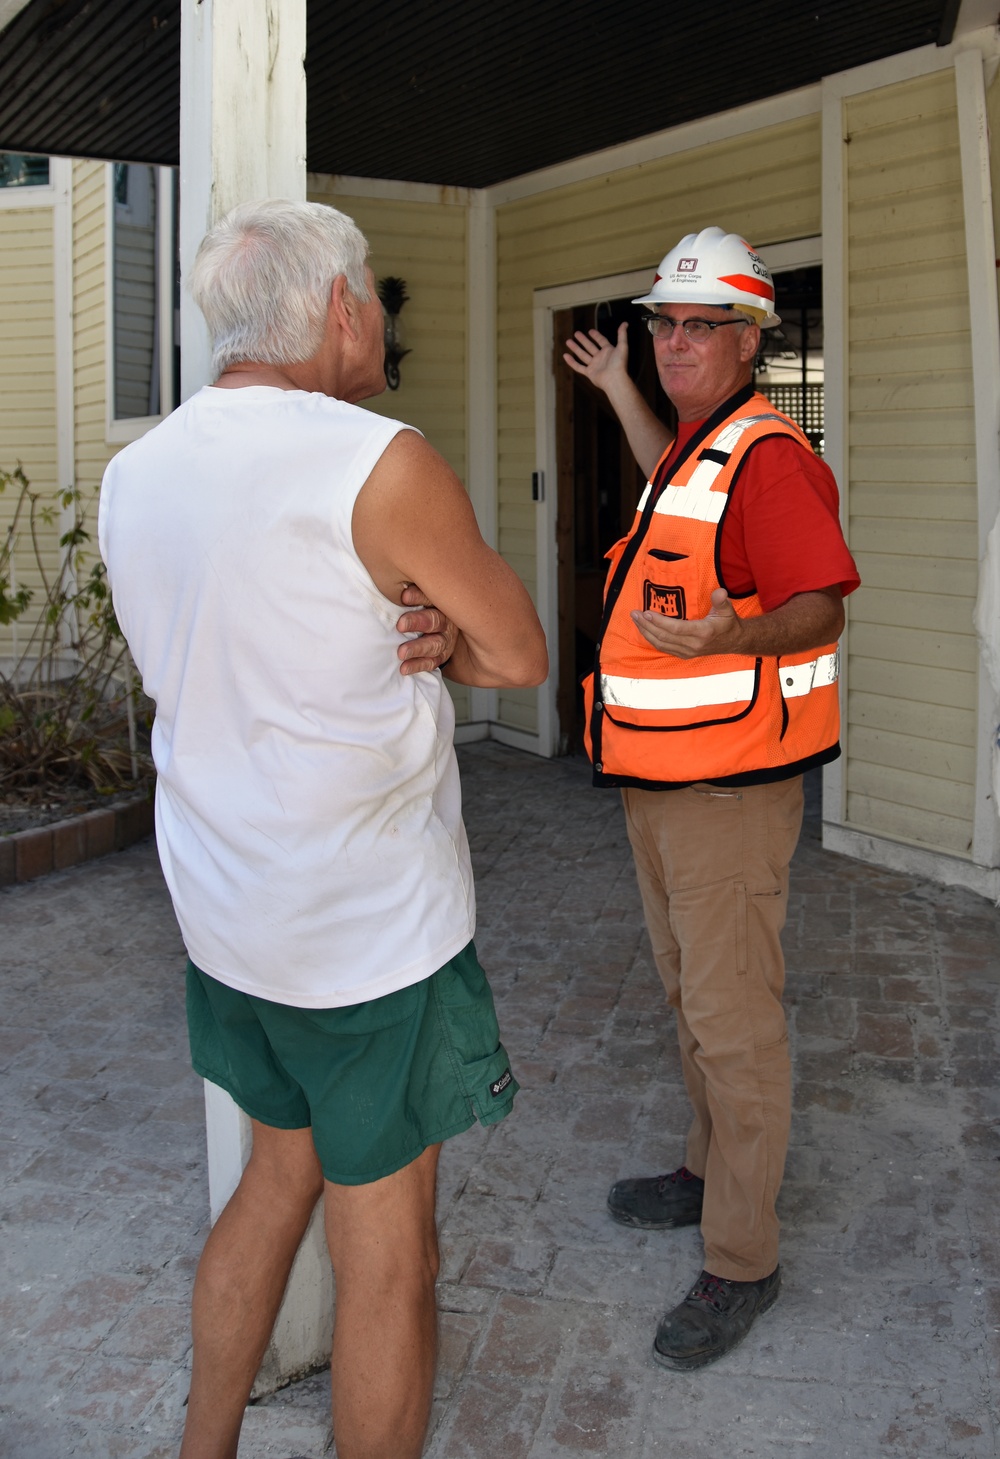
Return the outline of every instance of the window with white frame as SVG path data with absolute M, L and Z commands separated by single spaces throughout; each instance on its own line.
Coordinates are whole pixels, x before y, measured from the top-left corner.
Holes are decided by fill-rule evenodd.
M 119 441 L 137 438 L 172 409 L 177 399 L 177 359 L 175 318 L 178 286 L 177 251 L 174 224 L 174 174 L 170 169 L 138 164 L 110 164 L 108 171 L 108 440 Z
M 38 187 L 47 187 L 50 182 L 49 157 L 41 155 L 5 152 L 0 152 L 0 188 L 6 189 Z

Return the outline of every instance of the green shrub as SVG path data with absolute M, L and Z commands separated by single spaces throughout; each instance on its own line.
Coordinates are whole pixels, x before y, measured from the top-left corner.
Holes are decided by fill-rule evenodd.
M 0 547 L 0 625 L 16 626 L 16 650 L 0 668 L 0 798 L 43 802 L 73 789 L 110 793 L 152 781 L 152 765 L 148 750 L 149 705 L 136 687 L 136 675 L 114 612 L 103 563 L 88 554 L 87 512 L 79 489 L 56 492 L 52 504 L 44 504 L 19 464 L 11 473 L 0 469 L 0 491 L 15 494 L 13 516 Z M 42 542 L 43 529 L 53 528 L 59 511 L 74 506 L 74 525 L 60 537 L 60 567 L 54 577 L 46 568 Z M 31 559 L 41 590 L 16 585 L 14 551 Z

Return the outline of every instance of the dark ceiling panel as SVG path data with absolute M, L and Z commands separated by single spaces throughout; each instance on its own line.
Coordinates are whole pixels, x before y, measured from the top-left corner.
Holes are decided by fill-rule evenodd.
M 954 0 L 758 0 L 753 7 L 732 3 L 696 6 L 635 0 L 502 0 L 358 0 L 350 7 L 312 0 L 308 9 L 308 160 L 311 170 L 478 187 L 817 81 L 824 75 L 933 42 L 954 22 Z M 180 0 L 30 0 L 0 41 L 0 148 L 176 164 L 178 157 Z

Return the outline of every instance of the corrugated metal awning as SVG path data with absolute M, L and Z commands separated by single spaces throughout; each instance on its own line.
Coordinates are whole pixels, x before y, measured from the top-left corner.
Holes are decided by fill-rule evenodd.
M 821 76 L 950 37 L 956 10 L 954 0 L 759 0 L 754 6 L 650 4 L 648 0 L 580 0 L 574 5 L 533 0 L 435 0 L 358 0 L 350 7 L 311 0 L 308 10 L 308 167 L 314 171 L 479 187 L 817 81 Z M 0 37 L 0 149 L 175 164 L 178 159 L 180 0 L 28 0 Z

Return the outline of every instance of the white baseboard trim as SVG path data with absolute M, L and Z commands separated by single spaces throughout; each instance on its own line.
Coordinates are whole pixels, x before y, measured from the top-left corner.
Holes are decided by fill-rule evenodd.
M 866 863 L 917 876 L 949 886 L 961 886 L 973 891 L 996 903 L 1000 903 L 1000 868 L 990 868 L 940 852 L 915 847 L 889 839 L 853 830 L 836 823 L 824 822 L 822 840 L 825 849 L 847 855 Z
M 490 740 L 537 755 L 542 757 L 541 741 L 539 735 L 493 722 L 479 721 L 456 724 L 453 741 L 458 745 Z
M 454 743 L 457 745 L 477 742 L 489 739 L 491 735 L 491 727 L 489 723 L 483 721 L 479 722 L 457 723 L 454 730 Z

